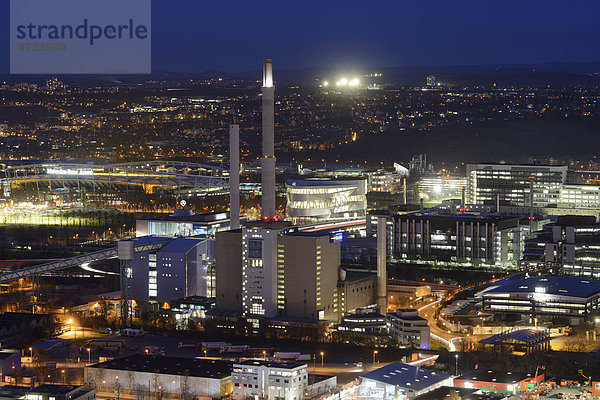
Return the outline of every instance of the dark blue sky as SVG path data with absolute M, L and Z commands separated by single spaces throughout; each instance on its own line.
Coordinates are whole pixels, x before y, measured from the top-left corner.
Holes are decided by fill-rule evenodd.
M 153 70 L 201 72 L 207 69 L 238 71 L 259 69 L 263 57 L 273 57 L 278 68 L 300 68 L 311 67 L 344 68 L 355 66 L 407 66 L 600 61 L 600 44 L 597 26 L 600 15 L 600 1 L 592 0 L 500 0 L 402 0 L 322 1 L 200 0 L 152 0 Z M 8 27 L 7 0 L 0 0 L 1 51 L 7 49 Z M 7 70 L 7 50 L 0 62 L 0 70 Z
M 274 57 L 279 68 L 314 67 L 343 67 L 354 64 L 379 66 L 456 65 L 503 63 L 575 62 L 600 60 L 598 22 L 600 15 L 600 2 L 595 0 L 556 1 L 552 0 L 443 0 L 429 1 L 425 0 L 301 1 L 208 1 L 153 1 L 154 69 L 200 70 L 210 68 L 229 70 L 257 69 L 263 56 Z

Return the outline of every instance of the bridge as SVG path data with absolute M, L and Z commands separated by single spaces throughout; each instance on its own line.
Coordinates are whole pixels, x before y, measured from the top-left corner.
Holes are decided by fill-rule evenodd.
M 105 249 L 55 261 L 38 265 L 28 267 L 14 271 L 0 274 L 0 284 L 4 284 L 24 278 L 28 278 L 40 275 L 86 264 L 102 260 L 110 259 L 118 257 L 118 250 L 116 246 L 111 248 Z M 134 252 L 141 252 L 157 250 L 173 239 L 162 237 L 143 237 L 135 239 Z
M 0 186 L 23 186 L 27 184 L 32 184 L 38 188 L 89 187 L 93 189 L 111 187 L 118 185 L 129 185 L 142 187 L 146 192 L 151 193 L 157 188 L 181 188 L 204 189 L 227 187 L 229 183 L 229 171 L 222 167 L 199 163 L 176 161 L 155 160 L 151 161 L 109 164 L 49 162 L 14 165 L 2 165 L 2 171 L 4 176 L 0 178 Z

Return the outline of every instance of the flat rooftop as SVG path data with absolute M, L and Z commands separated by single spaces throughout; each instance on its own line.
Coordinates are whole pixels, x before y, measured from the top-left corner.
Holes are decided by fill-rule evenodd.
M 306 366 L 306 363 L 288 362 L 275 362 L 263 360 L 246 360 L 246 361 L 235 363 L 234 366 L 264 366 L 270 368 L 295 369 L 299 367 Z
M 233 363 L 227 361 L 203 359 L 141 354 L 133 354 L 90 366 L 87 368 L 101 368 L 126 371 L 147 372 L 151 373 L 158 372 L 163 374 L 176 375 L 183 375 L 187 372 L 188 376 L 221 379 L 231 375 Z
M 397 362 L 388 365 L 360 376 L 364 379 L 368 379 L 403 388 L 419 391 L 449 378 L 451 378 L 451 375 Z
M 465 373 L 457 378 L 459 380 L 486 382 L 494 382 L 508 384 L 516 384 L 530 378 L 534 378 L 534 374 L 530 373 L 522 372 L 500 371 L 492 370 L 479 370 L 479 369 Z
M 39 386 L 32 389 L 28 390 L 28 393 L 41 394 L 57 395 L 61 396 L 65 396 L 75 391 L 84 392 L 89 392 L 95 389 L 89 387 L 77 385 L 46 384 L 44 384 Z
M 158 214 L 147 217 L 141 218 L 138 220 L 143 221 L 162 221 L 185 222 L 210 223 L 229 221 L 229 212 L 222 211 L 224 212 L 218 212 L 198 214 L 181 215 L 167 214 Z
M 568 296 L 582 298 L 588 298 L 600 293 L 600 279 L 587 279 L 574 276 L 545 276 L 525 277 L 521 275 L 518 276 L 506 278 L 497 282 L 482 292 L 483 294 L 506 293 L 533 293 Z

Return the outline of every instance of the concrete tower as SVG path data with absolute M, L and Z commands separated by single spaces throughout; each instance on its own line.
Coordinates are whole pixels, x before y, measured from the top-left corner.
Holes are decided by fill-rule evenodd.
M 377 244 L 377 304 L 380 313 L 385 314 L 387 311 L 387 247 L 386 239 L 387 227 L 387 222 L 385 217 L 378 217 L 377 236 L 376 240 Z
M 268 221 L 273 220 L 276 214 L 275 175 L 275 171 L 276 159 L 274 153 L 274 90 L 272 64 L 272 59 L 265 59 L 263 67 L 262 106 L 262 151 L 263 153 L 261 161 L 262 215 L 262 221 Z
M 230 127 L 230 174 L 229 180 L 230 186 L 230 230 L 238 229 L 240 225 L 240 208 L 239 185 L 240 162 L 239 157 L 239 126 L 238 117 L 234 115 L 231 122 Z
M 126 327 L 130 326 L 133 312 L 132 307 L 132 286 L 132 270 L 131 263 L 134 257 L 134 244 L 133 240 L 122 240 L 118 242 L 118 257 L 120 265 L 120 282 L 121 300 L 120 304 L 121 318 L 121 327 Z

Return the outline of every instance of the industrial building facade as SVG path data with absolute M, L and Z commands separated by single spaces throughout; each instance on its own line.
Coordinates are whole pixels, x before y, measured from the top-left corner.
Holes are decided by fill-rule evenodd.
M 507 268 L 512 268 L 516 267 L 521 255 L 523 237 L 518 219 L 509 217 L 484 216 L 465 214 L 446 215 L 422 213 L 417 213 L 398 215 L 393 216 L 394 225 L 393 230 L 393 256 L 400 261 L 423 263 L 443 263 L 450 265 L 496 266 Z
M 564 216 L 558 218 L 556 222 L 545 225 L 541 231 L 536 232 L 525 241 L 524 264 L 534 267 L 540 267 L 544 266 L 554 268 L 564 274 L 600 278 L 600 226 L 593 217 L 579 216 Z
M 249 317 L 284 317 L 307 321 L 339 321 L 344 312 L 374 304 L 377 282 L 376 274 L 369 272 L 348 272 L 341 270 L 341 245 L 338 239 L 326 232 L 299 232 L 293 227 L 283 223 L 267 224 L 259 228 L 260 223 L 237 230 L 217 233 L 216 258 L 216 309 Z
M 214 267 L 215 243 L 213 239 L 187 237 L 173 239 L 157 251 L 136 253 L 131 263 L 132 272 L 131 281 L 131 292 L 133 300 L 165 302 L 189 296 L 214 296 Z

